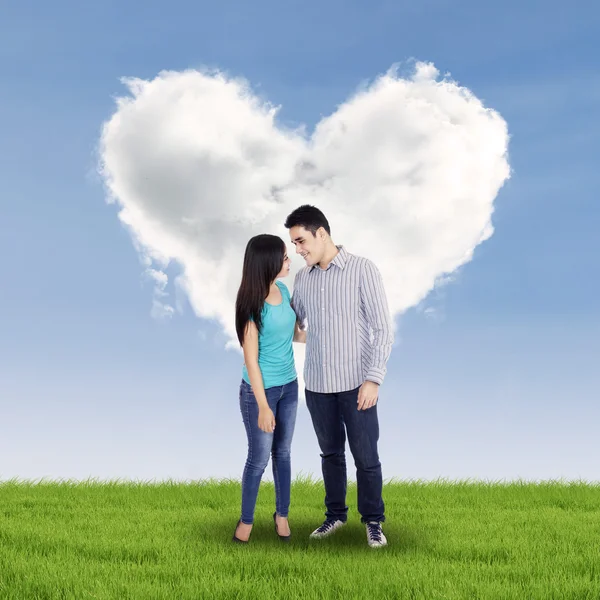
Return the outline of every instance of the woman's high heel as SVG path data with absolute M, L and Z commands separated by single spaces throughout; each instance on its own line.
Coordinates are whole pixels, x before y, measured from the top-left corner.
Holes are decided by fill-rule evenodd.
M 239 520 L 234 531 L 234 534 L 232 540 L 233 542 L 241 544 L 247 544 L 248 542 L 248 540 L 243 540 L 239 539 L 236 535 L 236 532 L 238 527 L 241 522 L 241 520 Z
M 288 536 L 283 536 L 278 533 L 278 529 L 276 519 L 276 513 L 277 515 L 276 511 L 273 515 L 273 517 L 275 525 L 275 530 L 280 540 L 284 542 L 289 542 L 291 537 L 291 532 Z

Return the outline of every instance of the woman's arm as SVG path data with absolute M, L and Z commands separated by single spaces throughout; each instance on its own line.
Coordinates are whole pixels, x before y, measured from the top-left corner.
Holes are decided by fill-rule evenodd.
M 244 359 L 253 392 L 257 402 L 259 409 L 269 408 L 264 388 L 264 384 L 258 361 L 258 331 L 254 321 L 249 321 L 245 330 L 243 348 Z

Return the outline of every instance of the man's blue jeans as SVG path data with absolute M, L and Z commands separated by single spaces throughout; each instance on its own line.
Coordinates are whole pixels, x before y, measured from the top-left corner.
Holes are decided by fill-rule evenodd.
M 265 390 L 268 404 L 275 416 L 276 427 L 273 433 L 267 433 L 258 428 L 258 405 L 250 384 L 242 379 L 240 387 L 240 408 L 248 439 L 248 453 L 242 479 L 242 499 L 241 522 L 252 525 L 260 482 L 271 455 L 276 498 L 276 513 L 284 518 L 288 516 L 290 502 L 291 470 L 290 453 L 296 418 L 298 401 L 298 379 L 281 386 L 273 386 Z
M 379 429 L 376 405 L 366 410 L 357 410 L 358 388 L 349 391 L 337 393 L 316 393 L 306 389 L 306 400 L 321 451 L 323 476 L 326 494 L 325 501 L 327 518 L 346 521 L 348 508 L 346 504 L 347 476 L 345 456 L 345 447 L 346 433 L 357 471 L 358 509 L 363 523 L 371 521 L 385 522 L 382 494 L 382 474 L 377 447 Z

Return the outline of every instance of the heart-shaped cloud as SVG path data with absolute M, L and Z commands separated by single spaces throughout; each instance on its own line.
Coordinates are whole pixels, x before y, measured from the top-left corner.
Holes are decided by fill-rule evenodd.
M 420 302 L 440 279 L 470 260 L 475 247 L 492 234 L 491 216 L 495 197 L 510 173 L 507 157 L 508 126 L 498 113 L 485 107 L 469 90 L 446 78 L 442 80 L 432 64 L 417 63 L 411 77 L 401 78 L 394 69 L 361 90 L 316 126 L 314 132 L 286 129 L 276 122 L 277 108 L 258 98 L 245 81 L 216 72 L 161 72 L 154 80 L 124 79 L 131 95 L 117 99 L 117 111 L 103 126 L 100 148 L 102 169 L 110 200 L 120 204 L 119 217 L 129 228 L 150 275 L 156 282 L 154 314 L 170 314 L 165 266 L 174 261 L 182 269 L 178 279 L 198 317 L 217 319 L 235 348 L 234 307 L 245 245 L 251 236 L 265 232 L 277 234 L 289 243 L 288 231 L 282 226 L 287 214 L 301 204 L 314 204 L 323 210 L 330 222 L 333 240 L 351 252 L 373 259 L 382 272 L 392 313 L 397 315 Z M 295 273 L 305 263 L 297 256 L 287 283 L 291 290 Z M 296 350 L 300 374 L 304 352 Z

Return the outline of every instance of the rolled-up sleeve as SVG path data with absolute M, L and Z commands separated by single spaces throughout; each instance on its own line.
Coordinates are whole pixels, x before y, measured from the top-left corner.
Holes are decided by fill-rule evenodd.
M 391 353 L 394 337 L 392 319 L 389 310 L 382 277 L 377 267 L 371 261 L 366 260 L 362 275 L 360 288 L 361 298 L 369 324 L 372 329 L 374 336 L 372 347 L 372 361 L 365 379 L 382 385 L 387 369 L 387 362 Z

